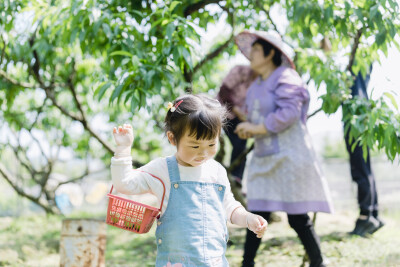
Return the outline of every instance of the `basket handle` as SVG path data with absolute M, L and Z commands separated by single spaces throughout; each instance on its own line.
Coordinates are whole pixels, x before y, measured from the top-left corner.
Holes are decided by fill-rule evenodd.
M 132 169 L 135 171 L 139 171 L 145 173 L 146 173 L 157 179 L 162 183 L 163 187 L 163 194 L 162 199 L 159 210 L 161 211 L 163 205 L 165 194 L 165 185 L 163 181 L 158 177 L 150 173 L 144 171 Z M 110 191 L 110 195 L 111 194 L 113 189 L 113 184 Z

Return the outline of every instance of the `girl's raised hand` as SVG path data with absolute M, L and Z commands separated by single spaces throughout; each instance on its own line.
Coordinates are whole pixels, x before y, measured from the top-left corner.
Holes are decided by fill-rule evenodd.
M 248 211 L 247 217 L 246 217 L 248 229 L 255 233 L 256 234 L 258 238 L 262 238 L 267 228 L 268 224 L 268 222 L 262 217 L 258 215 L 253 214 L 249 212 Z
M 132 126 L 128 124 L 124 124 L 123 126 L 118 126 L 118 128 L 114 127 L 113 130 L 113 135 L 117 146 L 114 155 L 117 158 L 123 157 L 130 156 L 130 152 L 132 144 L 134 139 Z
M 127 146 L 131 147 L 132 144 L 134 139 L 133 133 L 132 126 L 128 124 L 124 124 L 123 126 L 118 126 L 118 128 L 114 127 L 113 129 L 113 133 L 114 139 L 118 147 L 119 146 Z

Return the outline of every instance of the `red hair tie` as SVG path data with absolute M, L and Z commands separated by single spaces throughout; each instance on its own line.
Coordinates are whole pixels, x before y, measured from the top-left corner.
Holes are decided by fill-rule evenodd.
M 183 101 L 184 100 L 181 100 L 175 104 L 176 105 L 170 108 L 171 112 L 174 112 Z

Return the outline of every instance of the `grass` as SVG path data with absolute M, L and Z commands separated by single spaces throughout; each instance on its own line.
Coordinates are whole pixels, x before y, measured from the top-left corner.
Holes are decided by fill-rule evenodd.
M 348 162 L 343 160 L 331 159 L 324 162 L 323 167 L 330 187 L 337 212 L 333 215 L 323 214 L 317 214 L 316 231 L 321 238 L 321 245 L 323 253 L 329 263 L 329 267 L 364 266 L 389 267 L 400 266 L 400 210 L 398 204 L 400 200 L 400 183 L 398 175 L 400 167 L 378 159 L 373 159 L 373 168 L 375 172 L 378 186 L 381 216 L 387 224 L 370 238 L 352 237 L 345 234 L 353 229 L 357 215 L 356 188 L 350 177 Z M 63 217 L 59 216 L 38 216 L 0 217 L 0 266 L 19 267 L 50 267 L 59 266 L 60 259 L 59 250 L 60 231 Z M 130 233 L 111 226 L 107 226 L 106 266 L 116 267 L 129 266 L 154 266 L 156 254 L 156 246 L 153 227 L 150 233 L 142 235 Z M 258 267 L 270 266 L 275 267 L 297 267 L 301 265 L 304 252 L 303 248 L 293 230 L 289 227 L 285 215 L 279 212 L 282 221 L 270 225 L 258 252 L 256 260 Z M 242 259 L 245 229 L 230 227 L 230 245 L 226 254 L 231 267 L 239 267 Z M 97 215 L 90 213 L 79 213 L 67 217 L 80 218 L 101 218 L 105 214 Z M 0 208 L 10 212 L 10 202 L 4 198 L 0 200 Z M 16 198 L 14 209 L 19 210 L 24 202 Z
M 323 253 L 330 266 L 400 266 L 400 211 L 381 214 L 386 222 L 386 226 L 369 238 L 354 237 L 346 235 L 352 228 L 357 212 L 341 211 L 333 215 L 317 214 L 316 231 L 320 235 Z M 62 223 L 62 217 L 56 216 L 34 216 L 17 218 L 5 217 L 0 217 L 0 266 L 59 266 L 59 249 L 60 231 Z M 154 266 L 156 254 L 156 247 L 153 228 L 150 233 L 142 235 L 130 233 L 107 225 L 106 266 Z M 287 224 L 286 216 L 282 213 L 278 213 L 283 221 L 271 224 L 267 233 L 264 237 L 256 258 L 257 266 L 288 267 L 301 265 L 304 253 L 303 248 L 294 232 Z M 232 267 L 240 266 L 243 250 L 245 230 L 240 228 L 230 227 L 230 245 L 227 251 L 227 257 Z M 74 217 L 90 217 L 89 213 L 85 215 L 80 214 Z

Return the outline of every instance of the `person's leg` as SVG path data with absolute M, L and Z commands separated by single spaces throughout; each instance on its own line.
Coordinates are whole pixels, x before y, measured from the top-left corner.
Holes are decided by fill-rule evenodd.
M 244 151 L 245 151 L 246 147 L 247 140 L 241 139 L 239 138 L 237 134 L 234 133 L 234 129 L 235 130 L 237 125 L 241 122 L 238 118 L 234 118 L 234 119 L 228 121 L 228 123 L 225 129 L 225 131 L 232 145 L 231 161 L 231 164 L 235 161 L 238 156 Z M 240 184 L 243 176 L 243 173 L 245 168 L 246 158 L 244 158 L 244 159 L 237 167 L 232 170 L 232 175 L 238 178 L 238 181 Z
M 371 235 L 374 233 L 385 225 L 385 222 L 379 217 L 378 202 L 378 198 L 376 190 L 375 180 L 373 178 L 374 196 L 375 196 L 374 201 L 374 207 L 372 212 L 372 216 L 377 220 L 378 224 L 378 226 L 373 228 L 367 232 Z
M 320 267 L 324 266 L 323 261 L 322 255 L 320 247 L 319 238 L 315 232 L 312 222 L 307 214 L 291 215 L 288 214 L 288 220 L 291 227 L 295 230 L 305 249 L 308 255 L 310 262 L 310 267 Z
M 357 183 L 358 189 L 358 201 L 360 209 L 360 214 L 368 216 L 372 215 L 377 200 L 376 195 L 375 183 L 373 175 L 370 170 L 370 164 L 369 153 L 367 156 L 367 160 L 364 160 L 362 147 L 358 146 L 355 147 L 354 151 L 351 151 L 351 145 L 347 143 L 347 149 L 349 153 L 350 159 L 351 175 L 353 180 Z
M 255 264 L 254 260 L 257 253 L 257 251 L 261 242 L 261 239 L 256 236 L 253 232 L 248 229 L 247 228 L 246 241 L 245 239 L 244 252 L 242 266 L 243 267 L 253 267 Z M 257 214 L 261 216 L 269 222 L 270 212 L 260 212 L 254 211 L 251 213 Z
M 360 210 L 360 215 L 356 222 L 355 229 L 350 233 L 363 236 L 367 234 L 372 234 L 385 224 L 378 218 L 378 200 L 375 179 L 371 169 L 369 151 L 368 149 L 366 161 L 365 158 L 364 160 L 362 147 L 357 145 L 352 152 L 352 143 L 350 143 L 348 133 L 345 136 L 347 150 L 349 154 L 350 158 L 351 175 L 353 180 L 357 183 L 358 193 L 358 202 Z

